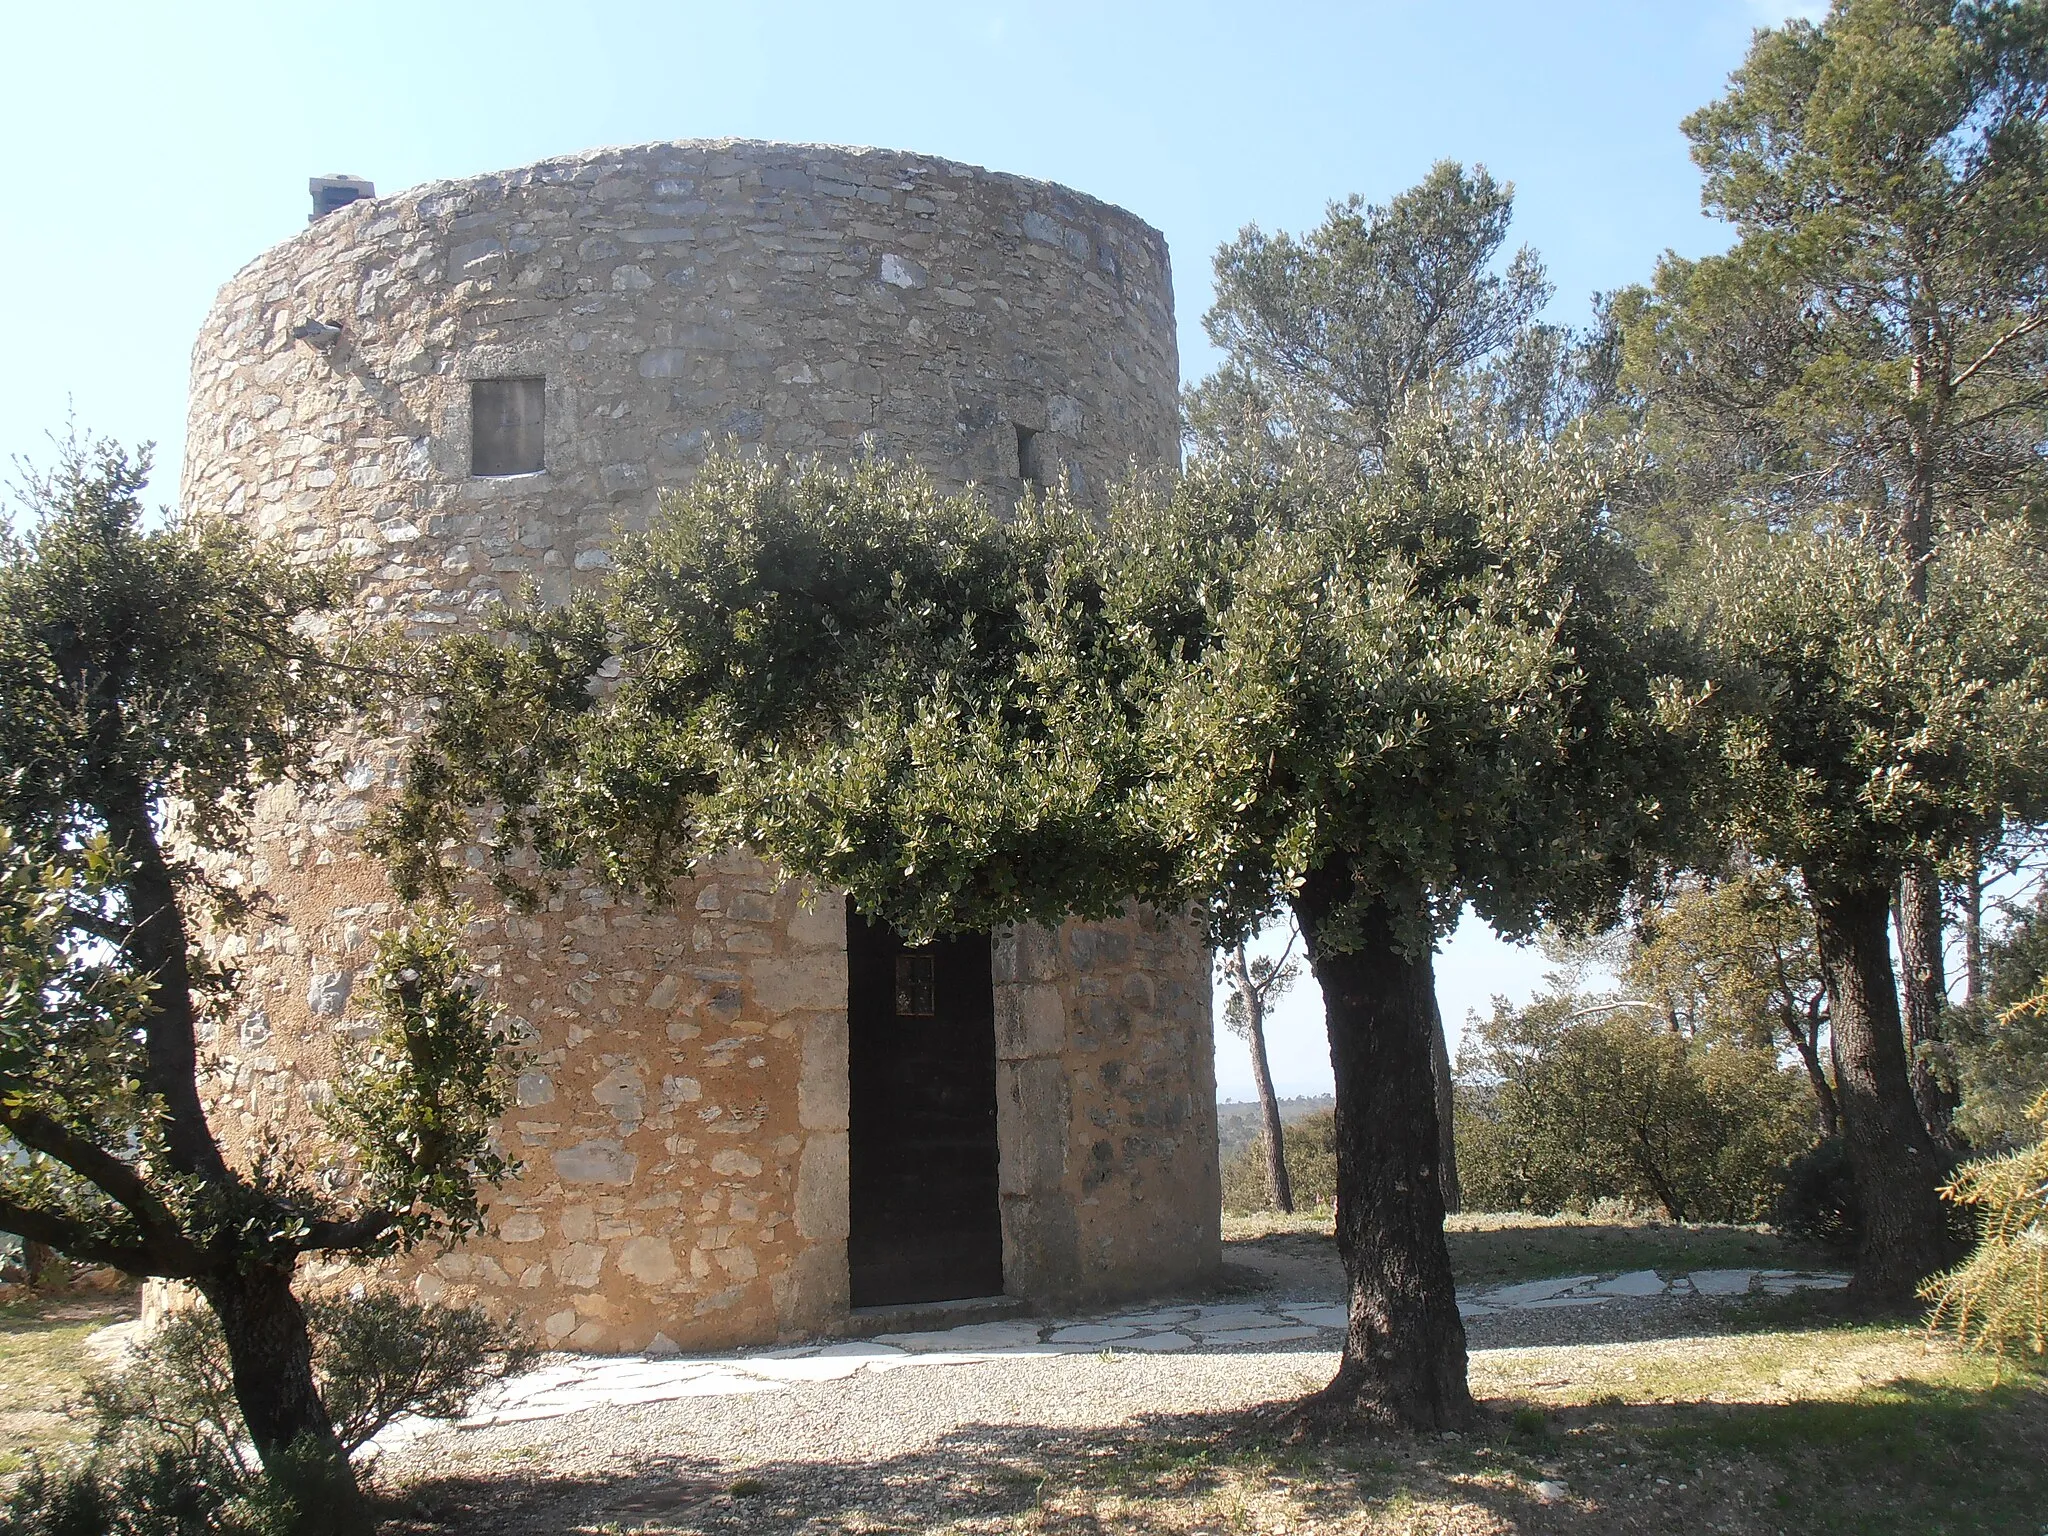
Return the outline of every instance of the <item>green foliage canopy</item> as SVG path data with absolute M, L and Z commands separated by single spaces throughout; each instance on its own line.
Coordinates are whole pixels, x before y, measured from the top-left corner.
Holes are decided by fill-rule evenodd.
M 1632 380 L 1669 419 L 1662 446 L 1704 475 L 1693 488 L 1736 494 L 1775 520 L 1797 509 L 1848 504 L 1875 514 L 1910 557 L 1925 559 L 1938 523 L 2039 488 L 2041 416 L 2048 394 L 2048 11 L 2024 0 L 1849 0 L 1818 24 L 1795 20 L 1759 35 L 1725 95 L 1685 120 L 1708 211 L 1734 224 L 1737 240 L 1722 256 L 1661 262 L 1652 290 L 1625 294 L 1616 307 Z
M 1496 270 L 1512 217 L 1513 187 L 1496 182 L 1485 169 L 1442 160 L 1421 182 L 1382 205 L 1367 206 L 1359 196 L 1330 205 L 1324 223 L 1300 238 L 1247 225 L 1214 259 L 1216 296 L 1203 327 L 1227 359 L 1215 373 L 1185 393 L 1186 416 L 1195 439 L 1206 451 L 1251 452 L 1271 460 L 1335 445 L 1355 453 L 1384 448 L 1398 417 L 1420 392 L 1465 381 L 1515 419 L 1545 416 L 1567 342 L 1555 328 L 1532 323 L 1552 293 L 1536 253 L 1523 246 Z M 1504 363 L 1482 383 L 1464 377 L 1486 359 Z
M 1894 880 L 1909 858 L 1944 858 L 2001 818 L 2027 819 L 2041 803 L 2048 734 L 2048 614 L 2040 604 L 2040 554 L 2026 528 L 2008 526 L 1948 539 L 1931 571 L 1857 537 L 1826 529 L 1775 534 L 1730 526 L 1717 536 L 1702 569 L 1682 587 L 1722 677 L 1725 830 L 1737 845 L 1802 873 L 1809 890 Z M 1912 590 L 1923 578 L 1929 583 L 1924 602 Z
M 449 888 L 443 849 L 471 836 L 473 806 L 495 805 L 484 831 L 500 888 L 518 901 L 582 859 L 619 887 L 656 896 L 699 853 L 745 840 L 792 869 L 845 889 L 907 935 L 1117 910 L 1128 895 L 1160 893 L 1169 877 L 1126 800 L 1142 769 L 1132 703 L 1119 694 L 1133 660 L 1117 632 L 1152 622 L 1142 608 L 1186 601 L 1181 592 L 1129 592 L 1114 613 L 1100 575 L 1104 535 L 1060 501 L 1029 505 L 1006 524 L 973 498 L 942 495 L 924 475 L 872 461 L 847 472 L 717 459 L 664 505 L 648 534 L 622 543 L 605 586 L 562 609 L 504 613 L 504 634 L 455 638 L 428 663 L 435 710 L 412 755 L 405 797 L 377 834 L 403 892 Z
M 1248 925 L 1315 870 L 1342 871 L 1350 911 L 1316 940 L 1342 950 L 1364 906 L 1392 913 L 1404 947 L 1427 947 L 1469 901 L 1502 932 L 1526 933 L 1546 917 L 1611 910 L 1650 849 L 1677 824 L 1680 746 L 1670 727 L 1685 715 L 1684 649 L 1653 620 L 1650 586 L 1604 517 L 1609 462 L 1574 440 L 1553 444 L 1474 440 L 1447 417 L 1411 414 L 1397 426 L 1380 475 L 1334 495 L 1303 481 L 1247 542 L 1210 641 L 1194 662 L 1164 676 L 1148 738 L 1157 770 L 1149 791 L 1190 888 L 1208 890 L 1228 929 Z
M 1614 903 L 1678 769 L 1662 714 L 1682 702 L 1656 679 L 1676 644 L 1652 632 L 1648 583 L 1602 522 L 1603 465 L 1571 445 L 1494 447 L 1421 415 L 1395 433 L 1385 474 L 1335 494 L 1306 479 L 1203 467 L 1171 485 L 1126 487 L 1098 523 L 1055 499 L 1005 522 L 904 468 L 872 462 L 849 472 L 720 460 L 665 505 L 649 534 L 623 542 L 605 587 L 563 609 L 505 614 L 506 635 L 452 639 L 430 663 L 436 706 L 413 758 L 405 799 L 378 834 L 406 890 L 449 888 L 444 852 L 481 830 L 506 890 L 526 896 L 582 856 L 620 886 L 654 894 L 698 852 L 743 839 L 792 870 L 839 887 L 908 934 L 1114 912 L 1127 897 L 1203 904 L 1219 937 L 1249 932 L 1309 869 L 1341 856 L 1360 897 L 1399 909 L 1408 943 L 1425 944 L 1468 898 L 1504 929 L 1525 931 L 1549 911 Z

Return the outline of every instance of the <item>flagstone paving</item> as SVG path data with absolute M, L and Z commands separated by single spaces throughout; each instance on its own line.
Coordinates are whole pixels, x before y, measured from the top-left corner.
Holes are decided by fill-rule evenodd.
M 559 1356 L 488 1391 L 455 1427 L 466 1430 L 556 1418 L 596 1408 L 787 1391 L 805 1384 L 845 1380 L 856 1375 L 1091 1354 L 1243 1351 L 1285 1346 L 1337 1348 L 1347 1319 L 1344 1305 L 1326 1296 L 1158 1307 L 1081 1318 L 984 1322 L 946 1329 L 711 1356 Z M 1593 1307 L 1617 1300 L 1644 1301 L 1788 1294 L 1797 1290 L 1838 1289 L 1848 1284 L 1842 1273 L 1773 1270 L 1710 1270 L 1671 1276 L 1643 1270 L 1619 1275 L 1576 1275 L 1460 1292 L 1460 1310 L 1469 1320 L 1564 1307 Z M 386 1450 L 445 1425 L 413 1419 L 391 1427 L 379 1441 Z

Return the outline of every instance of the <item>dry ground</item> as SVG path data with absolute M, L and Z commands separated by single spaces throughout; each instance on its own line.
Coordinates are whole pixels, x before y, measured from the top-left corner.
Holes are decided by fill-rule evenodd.
M 393 1531 L 435 1536 L 518 1536 L 522 1533 L 946 1533 L 950 1536 L 1210 1536 L 1329 1531 L 1354 1536 L 1657 1532 L 2048 1534 L 2048 1381 L 1967 1357 L 1906 1320 L 1859 1317 L 1834 1293 L 1687 1306 L 1659 1317 L 1648 1304 L 1549 1314 L 1620 1341 L 1521 1345 L 1511 1326 L 1475 1323 L 1472 1383 L 1484 1420 L 1461 1436 L 1304 1439 L 1289 1434 L 1282 1395 L 1227 1412 L 1160 1394 L 1166 1371 L 1199 1363 L 1086 1357 L 1039 1367 L 1045 1374 L 987 1402 L 987 1422 L 965 1422 L 916 1447 L 887 1455 L 802 1454 L 768 1417 L 754 1420 L 761 1454 L 747 1454 L 743 1420 L 700 1432 L 706 1410 L 620 1410 L 475 1442 L 466 1456 L 394 1487 Z M 1461 1283 L 1643 1268 L 1822 1267 L 1831 1261 L 1752 1229 L 1463 1216 L 1451 1235 Z M 1328 1225 L 1313 1218 L 1232 1220 L 1228 1234 L 1235 1286 L 1293 1288 L 1336 1273 Z M 1113 1428 L 1064 1428 L 1073 1397 L 1103 1391 L 1104 1380 L 1127 1384 L 1130 1413 Z M 720 1413 L 866 1415 L 882 1400 L 853 1394 L 805 1407 L 759 1399 Z M 1268 1379 L 1306 1384 L 1335 1357 L 1304 1353 Z M 1017 1396 L 1046 1398 L 1037 1418 L 1016 1413 Z

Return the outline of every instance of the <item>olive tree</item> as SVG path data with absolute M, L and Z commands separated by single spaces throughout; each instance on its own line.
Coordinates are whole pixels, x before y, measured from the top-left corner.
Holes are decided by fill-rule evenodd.
M 242 1417 L 263 1463 L 317 1479 L 306 1528 L 359 1528 L 367 1519 L 314 1377 L 305 1314 L 292 1289 L 295 1264 L 305 1254 L 371 1256 L 481 1222 L 479 1183 L 505 1171 L 487 1139 L 501 1107 L 489 1014 L 445 933 L 420 928 L 385 937 L 377 973 L 384 1030 L 339 1093 L 339 1166 L 355 1170 L 336 1195 L 281 1146 L 225 1151 L 201 1097 L 200 1028 L 231 1010 L 235 978 L 200 948 L 207 923 L 246 917 L 256 896 L 207 873 L 240 848 L 254 798 L 268 786 L 312 774 L 322 737 L 363 697 L 367 673 L 348 636 L 316 633 L 340 594 L 339 575 L 254 549 L 233 526 L 201 518 L 146 525 L 141 498 L 149 462 L 103 442 L 70 443 L 54 472 L 28 481 L 26 534 L 0 536 L 0 1227 L 81 1261 L 192 1284 L 219 1315 Z
M 1651 617 L 1652 589 L 1605 518 L 1604 465 L 1577 446 L 1473 439 L 1443 417 L 1411 415 L 1396 423 L 1380 474 L 1330 492 L 1312 483 L 1286 483 L 1260 511 L 1229 572 L 1229 600 L 1210 604 L 1202 645 L 1161 650 L 1156 698 L 1148 700 L 1149 812 L 1175 849 L 1182 888 L 1205 893 L 1221 929 L 1241 927 L 1279 902 L 1295 916 L 1325 1002 L 1336 1088 L 1337 1236 L 1353 1296 L 1343 1364 L 1324 1401 L 1422 1425 L 1451 1424 L 1465 1413 L 1464 1348 L 1442 1231 L 1444 1211 L 1432 1046 L 1437 1027 L 1432 950 L 1468 903 L 1501 932 L 1526 935 L 1541 923 L 1608 917 L 1684 798 L 1673 719 L 1682 717 L 1683 691 L 1659 680 L 1681 655 Z M 1148 544 L 1127 536 L 1125 561 L 1143 585 Z
M 1674 592 L 1701 624 L 1716 676 L 1716 816 L 1727 840 L 1796 873 L 1810 901 L 1836 1062 L 1835 1096 L 1865 1221 L 1852 1286 L 1875 1301 L 1900 1302 L 1955 1256 L 1938 1195 L 1949 1161 L 1925 1128 L 1909 1082 L 1888 927 L 1899 875 L 1913 861 L 1945 858 L 1990 819 L 2038 815 L 2048 737 L 2048 615 L 2040 603 L 2040 556 L 2027 529 L 2010 527 L 1944 540 L 1939 559 L 1926 566 L 1843 529 L 1802 527 L 1776 534 L 1734 525 L 1719 533 Z
M 576 861 L 657 899 L 692 859 L 736 838 L 911 936 L 1116 912 L 1129 897 L 1197 909 L 1227 947 L 1283 905 L 1296 918 L 1325 1001 L 1337 1083 L 1338 1234 L 1353 1298 L 1343 1367 L 1318 1407 L 1418 1426 L 1453 1425 L 1469 1416 L 1464 1340 L 1444 1238 L 1431 1055 L 1433 942 L 1468 901 L 1506 930 L 1613 907 L 1674 782 L 1675 745 L 1661 723 L 1649 587 L 1603 521 L 1600 467 L 1575 449 L 1491 446 L 1420 416 L 1393 433 L 1383 475 L 1336 485 L 1219 465 L 1121 490 L 1098 521 L 1053 498 L 1000 521 L 975 498 L 943 496 L 919 473 L 869 461 L 848 473 L 719 459 L 664 503 L 648 533 L 622 541 L 604 586 L 562 609 L 505 613 L 500 633 L 454 638 L 428 664 L 433 707 L 381 839 L 403 888 L 426 891 L 455 878 L 440 851 L 482 838 L 503 889 L 524 900 Z

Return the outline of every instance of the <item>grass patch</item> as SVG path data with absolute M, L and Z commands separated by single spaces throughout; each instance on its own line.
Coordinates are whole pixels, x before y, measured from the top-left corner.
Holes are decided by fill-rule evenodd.
M 1651 1269 L 1670 1275 L 1701 1269 L 1840 1269 L 1845 1261 L 1823 1250 L 1794 1242 L 1762 1227 L 1679 1224 L 1652 1221 L 1614 1222 L 1567 1216 L 1535 1216 L 1524 1213 L 1472 1213 L 1449 1217 L 1445 1229 L 1454 1271 L 1460 1285 L 1489 1285 L 1578 1273 L 1602 1274 Z
M 134 1315 L 133 1306 L 125 1297 L 35 1297 L 0 1308 L 0 1478 L 19 1472 L 30 1454 L 80 1442 L 86 1434 L 84 1425 L 66 1412 L 76 1399 L 92 1359 L 84 1340 L 101 1328 Z
M 1962 1353 L 1914 1328 L 1892 1324 L 1775 1330 L 1660 1341 L 1483 1351 L 1474 1357 L 1471 1378 L 1475 1393 L 1552 1409 L 1609 1403 L 1634 1404 L 1704 1403 L 1781 1405 L 1801 1401 L 1853 1401 L 1900 1380 L 1962 1391 L 1988 1391 L 1995 1385 L 1996 1371 L 1988 1361 Z
M 1760 1463 L 1779 1472 L 1768 1505 L 1806 1532 L 1859 1532 L 1883 1528 L 1921 1532 L 2034 1532 L 2048 1510 L 2048 1424 L 2040 1382 L 1958 1387 L 1909 1379 L 1884 1384 L 1846 1399 L 1755 1405 L 1688 1415 L 1656 1434 L 1655 1448 L 1681 1465 Z
M 1651 1219 L 1627 1221 L 1510 1212 L 1456 1214 L 1446 1220 L 1446 1239 L 1458 1285 L 1478 1287 L 1573 1274 L 1612 1274 L 1652 1268 L 1669 1276 L 1702 1269 L 1840 1270 L 1848 1261 L 1824 1249 L 1797 1243 L 1763 1227 L 1672 1223 Z M 1276 1243 L 1284 1248 L 1333 1242 L 1333 1214 L 1325 1211 L 1285 1215 L 1274 1211 L 1222 1217 L 1225 1244 Z
M 1224 1243 L 1251 1242 L 1269 1237 L 1295 1234 L 1315 1237 L 1332 1238 L 1334 1215 L 1330 1210 L 1301 1210 L 1290 1214 L 1273 1211 L 1245 1213 L 1223 1212 L 1220 1220 Z
M 1484 1429 L 1462 1436 L 1288 1442 L 1243 1420 L 1218 1422 L 1211 1433 L 1096 1444 L 1048 1457 L 1039 1515 L 978 1527 L 1010 1535 L 1089 1522 L 1128 1532 L 1341 1530 L 1368 1536 L 1426 1532 L 1612 1535 L 1647 1530 L 1777 1533 L 2039 1533 L 2048 1523 L 2048 1378 L 2004 1373 L 1912 1328 L 1861 1325 L 1794 1329 L 1722 1339 L 1489 1352 L 1474 1358 L 1474 1386 L 1489 1412 Z

